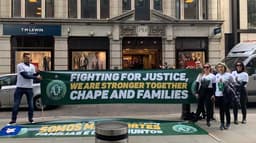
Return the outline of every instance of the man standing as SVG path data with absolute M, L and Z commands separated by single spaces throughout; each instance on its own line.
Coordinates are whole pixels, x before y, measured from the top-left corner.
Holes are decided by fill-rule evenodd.
M 28 120 L 30 123 L 34 123 L 33 118 L 33 110 L 34 112 L 33 105 L 33 89 L 32 84 L 33 86 L 33 79 L 37 79 L 40 80 L 41 78 L 38 73 L 36 73 L 34 65 L 30 63 L 30 53 L 24 53 L 23 56 L 23 62 L 18 64 L 17 67 L 17 81 L 16 85 L 17 87 L 14 94 L 14 105 L 13 105 L 11 121 L 10 120 L 9 125 L 17 123 L 16 122 L 17 116 L 19 108 L 19 107 L 23 94 L 25 94 L 27 99 L 28 107 Z

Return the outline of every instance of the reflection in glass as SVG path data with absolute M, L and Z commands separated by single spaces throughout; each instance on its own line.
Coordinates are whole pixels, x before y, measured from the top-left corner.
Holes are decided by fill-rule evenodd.
M 122 4 L 122 8 L 124 12 L 125 11 L 131 10 L 131 0 L 123 0 Z
M 256 8 L 256 1 L 254 0 L 248 0 L 248 13 L 247 11 L 248 17 L 248 29 L 255 29 L 256 27 L 256 11 L 255 6 Z
M 97 18 L 97 1 L 95 0 L 81 0 L 81 17 L 84 18 Z
M 101 19 L 108 18 L 109 18 L 109 0 L 101 0 L 100 3 L 100 15 Z
M 26 17 L 41 17 L 42 13 L 41 0 L 26 0 L 25 3 L 25 13 Z
M 106 52 L 102 51 L 73 51 L 72 54 L 72 69 L 70 70 L 105 70 L 106 68 Z
M 54 0 L 45 0 L 45 17 L 54 17 Z
M 77 0 L 68 0 L 68 17 L 71 18 L 77 18 Z
M 198 0 L 185 0 L 184 3 L 184 19 L 198 19 Z
M 21 1 L 19 0 L 13 0 L 12 3 L 12 16 L 15 17 L 21 17 Z
M 154 9 L 157 10 L 162 11 L 163 10 L 162 7 L 162 0 L 154 0 Z

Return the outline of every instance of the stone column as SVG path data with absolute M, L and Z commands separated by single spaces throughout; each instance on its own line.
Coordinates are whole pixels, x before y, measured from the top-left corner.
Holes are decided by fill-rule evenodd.
M 54 3 L 54 16 L 55 18 L 59 18 L 63 19 L 64 18 L 68 18 L 68 0 L 55 0 Z
M 55 39 L 54 56 L 54 70 L 67 70 L 68 68 L 68 37 L 56 37 L 58 36 L 54 37 Z
M 7 18 L 11 17 L 11 9 L 12 9 L 11 5 L 11 1 L 9 0 L 0 0 L 0 18 Z
M 0 36 L 0 46 L 1 44 L 0 53 L 0 74 L 7 73 L 11 73 L 11 43 L 10 36 Z M 13 66 L 15 66 L 14 64 Z
M 110 39 L 110 58 L 109 56 L 110 62 L 110 69 L 122 69 L 122 45 L 121 47 L 122 43 L 120 38 L 120 40 L 116 40 Z
M 226 49 L 222 48 L 221 43 L 221 38 L 209 38 L 208 48 L 209 50 L 208 49 L 209 57 L 209 63 L 213 65 L 215 65 L 223 59 L 225 54 L 225 50 Z

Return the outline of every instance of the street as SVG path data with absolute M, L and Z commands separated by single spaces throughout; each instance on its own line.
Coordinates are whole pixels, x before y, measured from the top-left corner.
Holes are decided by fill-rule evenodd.
M 34 117 L 36 118 L 45 117 L 72 116 L 93 117 L 98 117 L 119 116 L 138 116 L 157 115 L 178 114 L 182 112 L 182 108 L 180 104 L 90 104 L 85 105 L 79 104 L 77 105 L 67 105 L 61 106 L 56 108 L 43 111 L 35 111 L 34 113 Z M 0 118 L 3 119 L 7 119 L 11 117 L 11 110 L 10 108 L 8 109 L 1 109 L 0 114 Z M 27 110 L 23 107 L 18 114 L 18 118 L 26 118 L 27 116 Z M 256 110 L 255 105 L 250 104 L 248 108 L 248 114 L 255 113 L 256 113 Z M 196 110 L 196 104 L 192 104 L 191 107 L 191 112 L 195 112 Z M 219 112 L 217 108 L 215 110 L 215 116 L 219 116 L 218 112 Z

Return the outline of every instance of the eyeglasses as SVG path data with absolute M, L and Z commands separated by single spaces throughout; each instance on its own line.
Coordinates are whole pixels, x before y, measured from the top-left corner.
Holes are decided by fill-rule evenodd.
M 211 67 L 207 66 L 203 66 L 203 68 L 207 68 L 207 69 Z

